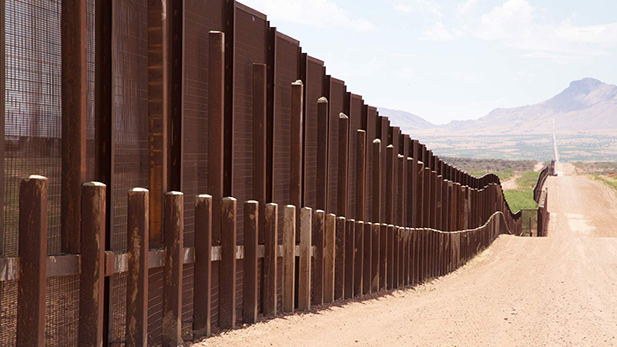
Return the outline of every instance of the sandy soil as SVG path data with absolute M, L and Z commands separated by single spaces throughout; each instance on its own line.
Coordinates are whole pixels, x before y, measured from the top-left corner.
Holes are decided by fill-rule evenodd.
M 542 162 L 537 162 L 534 167 L 534 171 L 541 171 L 544 167 L 544 163 Z
M 503 235 L 488 249 L 456 272 L 415 288 L 386 294 L 380 297 L 333 306 L 307 314 L 283 317 L 226 333 L 204 341 L 197 346 L 363 346 L 388 345 L 425 346 L 608 346 L 617 345 L 617 231 L 617 199 L 613 191 L 601 183 L 582 176 L 561 176 L 548 178 L 550 221 L 549 237 L 543 238 L 525 238 Z M 567 174 L 574 170 L 564 163 L 563 172 Z

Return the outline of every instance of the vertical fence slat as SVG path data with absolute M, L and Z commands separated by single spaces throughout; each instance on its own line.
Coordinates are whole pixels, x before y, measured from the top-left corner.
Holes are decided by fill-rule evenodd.
M 236 252 L 237 234 L 236 225 L 237 203 L 236 198 L 226 197 L 221 200 L 220 226 L 221 236 L 221 254 L 219 288 L 219 326 L 223 329 L 229 329 L 234 328 L 236 319 Z
M 357 297 L 362 295 L 363 276 L 364 250 L 364 221 L 357 221 L 355 226 L 354 235 L 354 251 L 353 255 L 354 263 L 353 261 L 354 283 L 354 289 L 353 294 Z
M 353 298 L 354 288 L 354 272 L 355 230 L 355 219 L 348 219 L 346 224 L 344 244 L 344 299 Z
M 89 182 L 82 185 L 81 202 L 81 246 L 80 297 L 78 341 L 80 346 L 101 346 L 103 342 L 104 294 L 105 240 L 106 185 L 96 182 Z M 146 233 L 141 237 L 148 237 L 146 226 Z
M 195 233 L 194 237 L 195 249 L 194 280 L 194 293 L 199 293 L 199 299 L 193 301 L 193 334 L 195 338 L 211 335 L 211 314 L 212 268 L 212 206 L 213 196 L 203 194 L 195 196 Z
M 181 331 L 182 305 L 183 260 L 184 218 L 183 208 L 184 204 L 184 197 L 182 193 L 172 191 L 165 194 L 164 233 L 164 277 L 162 343 L 163 346 L 176 346 L 182 344 Z
M 385 212 L 386 223 L 390 224 L 394 223 L 394 182 L 394 176 L 395 154 L 393 144 L 389 144 L 386 149 L 386 177 L 382 178 L 385 180 L 385 187 L 386 191 L 385 198 L 386 199 L 385 206 L 386 211 Z
M 371 229 L 371 281 L 370 285 L 372 293 L 378 292 L 380 288 L 379 286 L 380 268 L 380 223 L 373 223 Z
M 317 167 L 316 184 L 317 188 L 316 197 L 316 208 L 326 211 L 327 187 L 327 162 L 328 136 L 328 121 L 329 117 L 328 115 L 329 109 L 328 100 L 324 97 L 320 97 L 317 102 L 318 104 L 317 109 L 318 113 L 317 152 Z
M 388 225 L 384 223 L 380 224 L 379 239 L 379 274 L 379 289 L 385 289 L 386 287 L 387 256 L 388 256 L 387 250 L 388 248 Z
M 267 88 L 267 68 L 266 64 L 259 64 L 253 63 L 252 79 L 253 87 L 252 93 L 253 129 L 253 145 L 252 152 L 253 158 L 252 197 L 259 203 L 257 214 L 257 229 L 260 230 L 257 234 L 259 244 L 264 242 L 264 235 L 263 231 L 265 202 L 267 198 L 266 168 L 267 166 L 266 162 L 267 145 Z
M 126 346 L 146 346 L 148 342 L 148 276 L 149 272 L 148 263 L 149 239 L 149 191 L 142 188 L 135 188 L 128 191 L 127 253 L 128 257 L 128 262 L 126 317 Z
M 387 256 L 386 265 L 387 281 L 386 286 L 387 284 L 387 289 L 394 289 L 394 283 L 395 255 L 394 251 L 395 249 L 394 245 L 395 233 L 395 229 L 394 225 L 390 224 L 387 227 L 387 251 L 386 249 Z
M 300 211 L 300 242 L 298 284 L 298 309 L 302 311 L 310 310 L 311 304 L 311 272 L 312 224 L 312 209 L 308 207 L 303 207 Z
M 367 294 L 371 292 L 371 287 L 372 271 L 371 264 L 372 260 L 371 255 L 373 251 L 372 244 L 372 223 L 368 222 L 364 223 L 363 240 L 363 271 L 362 294 Z
M 311 269 L 312 283 L 311 285 L 312 289 L 311 301 L 312 305 L 319 305 L 323 304 L 324 298 L 324 236 L 326 225 L 325 226 L 326 220 L 325 212 L 321 210 L 317 210 L 313 215 L 312 236 L 312 243 L 314 247 L 314 254 L 312 258 L 312 265 Z
M 293 204 L 284 206 L 283 235 L 283 312 L 294 312 L 295 294 L 295 281 L 294 277 L 295 273 L 295 255 L 296 233 L 296 208 Z
M 275 316 L 277 312 L 277 268 L 278 230 L 278 205 L 274 203 L 268 203 L 265 208 L 264 227 L 264 250 L 263 273 L 263 280 L 262 284 L 263 290 L 263 313 L 267 316 Z
M 243 274 L 243 322 L 251 324 L 257 322 L 258 306 L 258 246 L 259 224 L 259 202 L 252 200 L 244 202 L 244 245 Z
M 212 195 L 212 216 L 218 217 L 222 216 L 221 205 L 224 189 L 224 104 L 225 100 L 224 96 L 225 92 L 225 33 L 218 31 L 209 31 L 208 56 L 208 150 L 208 188 L 207 192 Z M 219 223 L 212 223 L 212 239 L 217 241 L 221 240 L 221 228 L 223 224 Z
M 337 220 L 336 230 L 335 251 L 335 279 L 334 296 L 334 300 L 338 300 L 344 298 L 345 271 L 345 237 L 347 226 L 347 222 L 344 217 L 338 217 Z
M 340 223 L 334 214 L 326 214 L 326 221 L 324 245 L 324 284 L 323 288 L 324 294 L 324 302 L 327 303 L 334 301 L 335 287 L 335 268 L 336 246 L 336 230 L 340 224 L 345 224 L 344 223 L 344 217 L 339 217 L 343 222 Z
M 346 216 L 347 200 L 347 186 L 348 182 L 347 177 L 348 160 L 349 128 L 349 119 L 346 114 L 340 113 L 339 116 L 339 134 L 338 170 L 337 211 L 337 215 L 342 216 Z
M 371 209 L 372 213 L 371 220 L 374 223 L 380 223 L 381 221 L 381 180 L 381 143 L 380 139 L 375 139 L 373 142 L 372 149 L 373 153 L 372 157 L 373 161 L 371 162 L 373 170 L 372 175 L 372 205 Z
M 79 253 L 80 239 L 80 207 L 81 184 L 85 181 L 86 167 L 86 143 L 87 89 L 87 47 L 86 43 L 87 31 L 87 0 L 64 0 L 61 4 L 61 49 L 62 53 L 61 84 L 62 101 L 61 106 L 62 139 L 61 150 L 62 154 L 61 197 L 61 248 L 64 253 Z
M 355 218 L 360 221 L 365 221 L 365 192 L 366 186 L 365 184 L 366 180 L 365 176 L 366 170 L 366 131 L 361 129 L 357 129 L 357 151 L 356 153 L 357 157 L 356 196 L 356 207 Z
M 303 137 L 303 94 L 304 87 L 301 80 L 297 80 L 291 84 L 291 132 L 290 136 L 291 144 L 290 157 L 291 161 L 290 176 L 290 203 L 298 207 L 302 206 L 302 161 L 303 145 L 302 141 Z
M 33 175 L 20 180 L 19 211 L 19 254 L 20 258 L 19 267 L 19 272 L 17 314 L 17 346 L 43 346 L 45 342 L 45 307 L 46 285 L 47 235 L 47 203 L 48 181 L 45 177 Z

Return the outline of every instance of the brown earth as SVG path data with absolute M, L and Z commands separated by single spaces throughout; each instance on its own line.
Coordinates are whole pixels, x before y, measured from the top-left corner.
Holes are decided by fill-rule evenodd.
M 559 168 L 566 176 L 548 178 L 550 221 L 549 236 L 545 238 L 525 238 L 503 235 L 489 248 L 456 272 L 412 289 L 397 291 L 380 296 L 329 307 L 306 314 L 282 317 L 210 338 L 197 346 L 362 346 L 389 345 L 422 346 L 617 346 L 617 227 L 617 198 L 611 189 L 584 176 L 567 176 L 574 171 L 570 164 Z

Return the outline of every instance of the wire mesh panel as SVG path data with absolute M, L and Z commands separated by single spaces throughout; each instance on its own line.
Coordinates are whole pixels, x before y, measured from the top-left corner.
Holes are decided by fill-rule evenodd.
M 345 111 L 346 86 L 343 81 L 331 77 L 330 90 L 330 94 L 329 105 L 330 109 L 328 133 L 328 170 L 327 213 L 338 213 L 338 165 L 339 157 L 338 153 L 339 149 L 339 114 Z
M 377 121 L 379 129 L 379 137 L 381 141 L 382 152 L 381 157 L 381 203 L 380 201 L 381 209 L 381 222 L 384 223 L 386 222 L 386 160 L 386 149 L 389 144 L 389 129 L 390 127 L 388 118 L 383 116 L 379 116 Z
M 347 202 L 346 213 L 348 218 L 357 218 L 356 213 L 356 205 L 357 199 L 356 195 L 358 170 L 357 163 L 358 140 L 357 131 L 359 129 L 363 129 L 363 111 L 364 105 L 361 95 L 350 94 L 349 109 L 349 134 L 348 167 L 348 179 Z
M 4 255 L 16 257 L 18 248 L 18 194 L 19 178 L 31 174 L 39 174 L 48 177 L 48 254 L 60 254 L 61 250 L 60 230 L 61 138 L 61 44 L 60 18 L 61 2 L 46 0 L 6 1 L 5 16 L 6 61 L 5 100 L 6 104 L 5 123 L 5 145 L 4 170 L 5 184 L 3 188 L 4 210 Z
M 223 30 L 223 13 L 222 2 L 185 1 L 184 5 L 183 58 L 183 78 L 182 135 L 183 139 L 182 152 L 182 176 L 181 189 L 185 196 L 184 201 L 184 243 L 187 247 L 194 246 L 194 199 L 197 194 L 212 194 L 208 190 L 208 106 L 209 30 Z M 183 272 L 183 303 L 182 311 L 183 331 L 185 335 L 192 330 L 193 298 L 193 265 L 185 265 Z
M 306 97 L 305 101 L 306 105 L 306 111 L 303 124 L 304 126 L 304 175 L 303 192 L 304 190 L 303 202 L 305 206 L 316 209 L 317 205 L 317 154 L 318 124 L 317 103 L 318 99 L 324 95 L 323 90 L 324 72 L 323 61 L 307 56 L 306 67 L 305 89 Z
M 236 7 L 234 39 L 234 67 L 235 71 L 234 80 L 234 109 L 233 132 L 232 196 L 237 199 L 237 236 L 238 244 L 244 244 L 244 213 L 243 208 L 244 202 L 253 198 L 253 138 L 252 77 L 254 63 L 267 63 L 267 43 L 269 27 L 264 15 L 245 6 L 237 3 Z M 237 267 L 237 302 L 238 318 L 242 317 L 241 311 L 242 305 L 243 262 L 239 261 Z
M 376 108 L 372 107 L 367 107 L 366 124 L 366 170 L 365 175 L 366 179 L 365 200 L 365 221 L 378 222 L 378 221 L 373 220 L 373 193 L 372 189 L 373 179 L 373 168 L 375 164 L 373 162 L 373 155 L 372 144 L 373 140 L 377 138 L 376 129 L 376 125 L 377 115 Z
M 0 341 L 0 345 L 9 347 L 12 346 L 16 346 L 17 308 L 17 295 L 18 287 L 17 280 L 13 280 L 9 281 L 1 281 L 0 284 Z
M 115 251 L 125 251 L 127 246 L 127 191 L 135 187 L 149 188 L 148 137 L 148 126 L 147 122 L 148 106 L 147 21 L 148 17 L 147 0 L 133 0 L 113 2 L 112 27 L 113 104 L 114 120 L 113 128 L 115 153 L 112 179 L 113 223 L 111 227 L 112 239 L 111 249 Z M 126 286 L 126 274 L 112 275 L 110 326 L 113 341 L 124 341 L 125 326 Z
M 290 191 L 291 187 L 291 124 L 291 83 L 299 79 L 299 59 L 300 55 L 299 42 L 277 31 L 275 46 L 274 83 L 275 87 L 274 94 L 275 105 L 273 119 L 273 129 L 272 180 L 272 202 L 277 203 L 279 207 L 278 222 L 278 240 L 283 240 L 283 218 L 282 207 L 292 203 Z M 277 301 L 282 306 L 282 285 L 277 287 Z M 282 259 L 278 259 L 278 278 L 282 278 Z
M 96 130 L 95 121 L 95 48 L 95 0 L 87 0 L 87 31 L 86 35 L 87 53 L 86 59 L 87 65 L 87 104 L 86 127 L 86 180 L 91 181 L 96 179 L 95 168 L 95 134 Z
M 393 197 L 392 213 L 393 219 L 393 224 L 398 225 L 397 223 L 399 216 L 397 207 L 399 202 L 399 194 L 398 192 L 400 188 L 398 185 L 399 184 L 398 165 L 398 161 L 397 157 L 399 153 L 400 145 L 400 140 L 401 132 L 399 127 L 390 127 L 390 133 L 391 143 L 394 148 L 393 171 L 393 175 L 394 179 L 392 183 L 394 188 Z

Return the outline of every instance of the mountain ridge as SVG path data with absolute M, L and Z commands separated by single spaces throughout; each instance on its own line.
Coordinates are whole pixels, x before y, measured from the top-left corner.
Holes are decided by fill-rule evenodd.
M 538 103 L 510 108 L 497 108 L 477 120 L 453 121 L 443 125 L 435 125 L 425 120 L 421 117 L 404 111 L 398 111 L 415 116 L 426 123 L 416 120 L 417 124 L 424 124 L 424 127 L 409 128 L 405 129 L 432 133 L 459 132 L 472 134 L 501 133 L 514 134 L 537 133 L 551 133 L 554 129 L 558 132 L 604 131 L 608 129 L 617 129 L 617 86 L 602 82 L 597 79 L 588 77 L 580 80 L 572 81 L 566 89 L 549 99 Z M 398 114 L 392 114 L 391 122 L 405 128 L 403 124 L 409 122 L 404 119 L 399 120 Z

